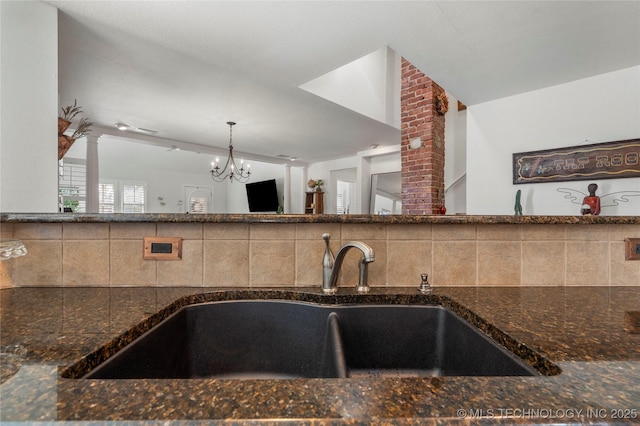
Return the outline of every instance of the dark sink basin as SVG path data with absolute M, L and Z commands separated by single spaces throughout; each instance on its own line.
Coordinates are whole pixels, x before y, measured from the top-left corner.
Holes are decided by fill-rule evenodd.
M 540 373 L 451 311 L 441 306 L 423 305 L 322 305 L 300 302 L 265 300 L 240 300 L 198 304 L 184 307 L 154 327 L 84 376 L 88 378 L 118 379 L 123 378 L 198 378 L 209 377 L 229 379 L 290 378 L 338 378 L 368 376 L 532 376 Z
M 340 329 L 350 377 L 365 376 L 507 376 L 523 376 L 540 375 L 537 371 L 451 311 L 439 306 L 380 306 L 364 307 L 358 306 L 340 311 Z
M 189 306 L 183 308 L 136 340 L 88 374 L 85 378 L 201 378 L 205 377 L 228 378 L 286 378 L 309 377 L 345 377 L 344 362 L 340 363 L 341 355 L 336 349 L 328 317 L 329 312 L 319 306 L 296 303 L 271 301 L 234 301 L 209 303 Z

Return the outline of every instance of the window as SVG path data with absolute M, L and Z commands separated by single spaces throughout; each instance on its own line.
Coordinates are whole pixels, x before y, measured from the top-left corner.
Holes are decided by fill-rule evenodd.
M 204 214 L 209 213 L 210 207 L 212 204 L 213 192 L 211 187 L 205 187 L 186 185 L 184 187 L 184 193 L 188 203 L 187 210 L 189 213 L 198 214 Z
M 86 212 L 86 160 L 71 158 L 64 158 L 61 162 L 59 181 L 59 193 L 62 199 L 62 205 L 64 209 L 70 209 L 74 212 Z
M 99 191 L 99 213 L 144 213 L 146 210 L 146 183 L 142 182 L 126 182 L 105 180 L 100 182 L 98 187 Z
M 115 183 L 99 183 L 99 213 L 115 213 L 115 201 L 116 187 Z
M 354 193 L 353 188 L 354 184 L 355 183 L 338 179 L 336 183 L 337 190 L 336 199 L 336 214 L 349 214 L 350 206 L 350 200 Z
M 125 183 L 122 187 L 122 213 L 144 213 L 145 211 L 146 185 L 130 184 Z
M 344 194 L 337 194 L 336 197 L 336 213 L 339 214 L 345 214 L 344 203 Z
M 208 199 L 205 197 L 197 197 L 192 195 L 189 201 L 190 205 L 189 210 L 190 213 L 201 214 L 208 213 Z

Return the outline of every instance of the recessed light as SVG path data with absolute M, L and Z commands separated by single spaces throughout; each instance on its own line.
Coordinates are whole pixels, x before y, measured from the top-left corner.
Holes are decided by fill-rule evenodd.
M 118 129 L 123 131 L 129 129 L 130 127 L 129 125 L 122 123 L 116 123 L 115 125 Z

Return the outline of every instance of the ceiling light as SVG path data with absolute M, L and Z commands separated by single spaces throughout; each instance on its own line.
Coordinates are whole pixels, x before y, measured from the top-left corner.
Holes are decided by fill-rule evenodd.
M 123 131 L 129 129 L 130 127 L 129 125 L 122 123 L 117 123 L 116 122 L 115 127 Z
M 241 160 L 239 169 L 235 163 L 235 160 L 233 156 L 232 133 L 232 127 L 237 123 L 230 121 L 226 123 L 230 126 L 229 154 L 228 158 L 223 168 L 219 168 L 219 158 L 216 158 L 215 162 L 212 162 L 211 176 L 214 181 L 221 182 L 227 179 L 229 179 L 232 183 L 234 179 L 240 182 L 247 182 L 251 173 L 249 164 L 245 171 L 244 166 L 244 160 Z
M 139 132 L 153 135 L 159 132 L 155 131 L 157 130 L 153 130 L 144 128 L 139 128 L 139 127 L 135 129 L 137 130 L 135 131 Z
M 278 154 L 277 157 L 279 158 L 286 159 L 293 162 L 297 160 L 297 157 L 292 156 L 284 154 Z

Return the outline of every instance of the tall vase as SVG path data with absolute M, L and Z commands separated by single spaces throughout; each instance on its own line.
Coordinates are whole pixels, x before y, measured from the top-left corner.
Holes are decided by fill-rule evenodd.
M 58 138 L 58 160 L 62 159 L 66 153 L 75 141 L 75 139 L 65 135 L 59 135 Z
M 58 135 L 62 135 L 68 128 L 71 124 L 72 123 L 68 120 L 63 119 L 59 117 L 58 118 Z
M 71 146 L 76 140 L 69 136 L 63 134 L 68 129 L 71 124 L 71 122 L 62 118 L 58 117 L 58 160 L 62 159 Z

